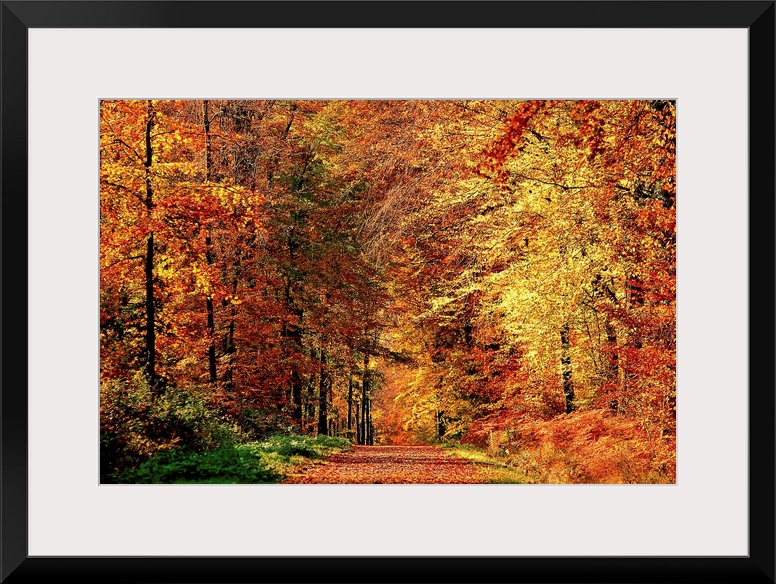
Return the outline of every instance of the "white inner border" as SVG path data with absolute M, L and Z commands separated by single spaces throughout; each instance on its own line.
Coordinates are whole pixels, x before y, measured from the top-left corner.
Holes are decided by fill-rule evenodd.
M 741 29 L 29 29 L 29 228 L 30 341 L 29 380 L 29 554 L 71 556 L 189 555 L 234 556 L 334 555 L 537 556 L 743 556 L 748 554 L 748 290 L 748 31 Z M 415 485 L 98 486 L 98 98 L 350 98 L 678 98 L 678 484 L 657 486 Z M 316 535 L 321 520 L 327 535 Z

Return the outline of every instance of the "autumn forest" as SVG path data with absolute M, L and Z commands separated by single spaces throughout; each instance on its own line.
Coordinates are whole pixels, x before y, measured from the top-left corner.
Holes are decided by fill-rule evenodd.
M 100 479 L 101 483 L 674 483 L 676 479 L 676 104 L 667 100 L 105 100 L 100 103 Z

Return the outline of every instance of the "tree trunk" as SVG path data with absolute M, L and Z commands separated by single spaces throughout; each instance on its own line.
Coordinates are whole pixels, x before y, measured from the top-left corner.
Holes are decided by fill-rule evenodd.
M 362 438 L 361 434 L 362 428 L 360 421 L 360 405 L 357 401 L 355 404 L 355 416 L 356 444 L 362 444 Z
M 347 401 L 348 407 L 347 428 L 349 434 L 352 428 L 353 396 L 353 381 L 351 376 L 349 376 L 348 383 L 348 394 Z
M 319 396 L 318 423 L 318 435 L 328 435 L 328 413 L 327 409 L 328 403 L 328 396 L 329 378 L 327 366 L 327 359 L 325 351 L 321 347 L 320 354 Z
M 362 439 L 361 444 L 367 444 L 367 417 L 369 397 L 369 372 L 368 368 L 369 358 L 368 354 L 364 354 L 362 385 L 362 404 L 361 413 L 362 417 L 361 421 L 362 433 Z
M 293 354 L 290 363 L 291 371 L 290 378 L 292 413 L 292 420 L 296 423 L 300 430 L 302 430 L 302 398 L 303 382 L 302 377 L 299 371 L 299 365 L 296 361 L 302 354 L 301 325 L 302 311 L 295 307 L 291 296 L 290 283 L 287 283 L 285 289 L 285 299 L 287 314 L 292 317 L 288 323 L 284 328 L 284 333 L 290 348 Z
M 236 311 L 235 304 L 232 302 L 230 309 L 230 319 L 227 332 L 226 341 L 225 352 L 228 356 L 226 379 L 226 390 L 232 392 L 234 389 L 234 380 L 233 376 L 236 347 L 235 342 L 235 325 Z M 238 282 L 237 276 L 233 280 L 232 293 L 236 297 Z
M 372 403 L 370 398 L 367 404 L 367 439 L 366 441 L 367 445 L 374 445 L 374 428 L 372 418 L 372 409 L 371 407 Z
M 147 239 L 145 262 L 145 286 L 146 332 L 145 339 L 147 359 L 146 364 L 146 376 L 153 395 L 157 395 L 161 389 L 156 371 L 155 326 L 155 306 L 153 273 L 154 261 L 154 232 L 152 228 Z M 151 136 L 154 125 L 154 111 L 152 102 L 148 100 L 148 109 L 145 133 L 145 179 L 146 189 L 145 204 L 149 221 L 152 221 L 153 199 L 153 189 L 151 175 L 151 167 L 153 163 L 153 152 Z
M 443 411 L 436 411 L 437 432 L 437 436 L 440 440 L 443 437 L 446 431 L 446 424 Z
M 291 389 L 292 411 L 292 419 L 301 430 L 302 428 L 302 388 L 303 386 L 301 377 L 297 369 L 294 367 L 291 374 Z
M 574 386 L 572 376 L 572 368 L 570 351 L 569 330 L 569 325 L 567 321 L 561 329 L 560 335 L 561 339 L 561 355 L 562 383 L 565 402 L 565 414 L 574 411 Z
M 604 327 L 607 341 L 605 355 L 607 365 L 601 367 L 606 384 L 606 398 L 608 407 L 613 410 L 618 410 L 619 402 L 615 389 L 619 384 L 619 362 L 617 329 L 608 319 L 608 311 L 603 311 L 603 317 L 605 321 Z M 593 297 L 608 300 L 613 306 L 618 306 L 619 302 L 617 296 L 613 290 L 611 280 L 607 283 L 599 272 L 592 281 Z M 628 294 L 626 289 L 626 299 Z
M 605 328 L 607 337 L 608 351 L 607 380 L 611 387 L 615 387 L 619 381 L 619 359 L 617 345 L 617 335 L 615 327 L 611 323 L 607 322 Z M 618 399 L 613 396 L 608 402 L 609 409 L 618 410 Z
M 209 343 L 208 349 L 209 381 L 214 384 L 217 380 L 216 351 L 215 348 L 215 332 L 213 299 L 212 294 L 208 294 L 206 298 L 207 324 Z M 203 122 L 205 133 L 205 151 L 206 173 L 206 182 L 212 181 L 212 157 L 208 100 L 204 100 L 203 105 Z M 209 266 L 213 265 L 212 245 L 211 230 L 209 226 L 206 229 L 205 247 L 206 245 L 206 259 Z

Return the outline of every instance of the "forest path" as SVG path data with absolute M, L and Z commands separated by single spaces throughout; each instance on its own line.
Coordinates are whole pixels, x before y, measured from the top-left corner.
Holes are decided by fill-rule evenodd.
M 332 455 L 325 463 L 316 465 L 301 473 L 290 476 L 284 483 L 342 484 L 469 484 L 490 482 L 486 477 L 481 467 L 471 461 L 450 457 L 441 448 L 432 446 L 354 446 L 352 450 Z

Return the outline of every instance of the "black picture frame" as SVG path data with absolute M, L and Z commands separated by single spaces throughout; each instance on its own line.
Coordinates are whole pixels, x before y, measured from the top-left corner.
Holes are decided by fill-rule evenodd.
M 0 581 L 12 583 L 73 581 L 85 583 L 176 582 L 599 582 L 674 582 L 737 583 L 774 582 L 774 13 L 774 1 L 455 1 L 451 2 L 323 1 L 30 1 L 2 1 L 2 236 L 3 310 L 1 463 L 2 467 L 2 504 Z M 579 27 L 746 28 L 749 34 L 749 190 L 749 312 L 750 316 L 749 359 L 749 555 L 745 557 L 343 557 L 29 557 L 27 547 L 27 450 L 28 276 L 27 31 L 35 27 L 75 28 L 80 27 L 279 27 L 291 24 L 295 27 Z

